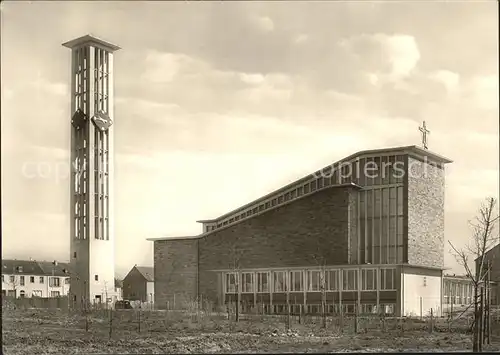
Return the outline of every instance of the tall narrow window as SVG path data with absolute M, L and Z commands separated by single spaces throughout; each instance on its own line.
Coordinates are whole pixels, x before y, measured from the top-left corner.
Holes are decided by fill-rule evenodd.
M 242 292 L 245 293 L 253 293 L 253 273 L 242 273 Z
M 385 156 L 386 157 L 382 157 L 382 162 L 381 160 L 382 167 L 381 165 L 382 171 L 381 169 L 382 176 L 381 183 L 384 185 L 386 185 L 390 183 L 390 176 L 391 170 L 389 162 L 389 157 Z
M 400 155 L 399 154 L 396 158 L 396 160 L 395 164 L 396 168 L 395 183 L 402 183 L 403 181 L 405 167 L 404 166 L 404 156 Z
M 362 272 L 362 290 L 365 291 L 369 291 L 376 290 L 377 288 L 377 274 L 376 269 L 363 269 Z
M 400 216 L 404 215 L 403 214 L 404 205 L 403 192 L 403 187 L 398 187 L 397 190 L 397 214 Z
M 360 186 L 365 186 L 366 184 L 366 168 L 365 170 L 366 160 L 363 158 L 359 160 L 358 164 L 358 168 L 359 172 L 358 173 L 359 177 L 358 182 Z
M 382 176 L 381 169 L 381 158 L 379 157 L 375 157 L 374 160 L 375 165 L 373 166 L 377 169 L 374 169 L 374 184 L 372 185 L 377 185 L 375 186 L 381 185 L 381 174 Z
M 389 182 L 390 184 L 394 184 L 396 181 L 396 177 L 399 172 L 397 171 L 398 167 L 395 163 L 395 156 L 390 156 L 389 159 L 390 171 Z
M 374 202 L 373 200 L 374 205 L 373 207 L 374 213 L 374 217 L 380 217 L 381 213 L 381 191 L 380 189 L 376 189 L 373 193 L 374 193 Z
M 324 187 L 324 179 L 325 178 L 321 177 L 317 180 L 317 185 L 318 189 L 320 189 Z
M 343 278 L 342 282 L 343 286 L 342 289 L 345 291 L 354 291 L 358 289 L 357 284 L 357 270 L 343 270 Z
M 450 287 L 449 286 L 449 282 L 445 280 L 444 283 L 444 292 L 443 290 L 444 302 L 445 304 L 449 304 L 449 291 Z
M 269 289 L 269 273 L 267 272 L 258 272 L 257 275 L 257 292 L 262 293 L 271 291 Z
M 290 274 L 290 290 L 293 292 L 297 292 L 304 291 L 303 278 L 303 272 L 301 271 L 291 271 Z
M 274 273 L 273 271 L 274 288 L 274 292 L 286 292 L 287 288 L 286 275 L 285 271 L 275 271 Z
M 365 168 L 366 180 L 366 186 L 373 186 L 375 174 L 376 174 L 375 164 L 374 163 L 373 158 L 366 158 Z
M 373 264 L 380 264 L 380 254 L 381 248 L 380 244 L 381 234 L 381 226 L 380 219 L 378 218 L 374 218 L 373 221 L 373 256 L 372 260 Z
M 372 250 L 373 242 L 372 244 L 373 238 L 373 220 L 374 219 L 371 218 L 367 219 L 366 228 L 366 238 L 365 255 L 365 259 L 367 263 L 373 263 L 372 256 Z
M 325 279 L 326 277 L 326 284 L 327 290 L 332 291 L 337 291 L 339 288 L 339 271 L 337 270 L 328 270 L 327 269 Z
M 395 290 L 396 288 L 396 279 L 395 275 L 396 275 L 395 269 L 391 268 L 385 268 L 380 270 L 380 284 L 381 282 L 380 289 L 383 290 Z
M 226 275 L 226 293 L 236 293 L 236 273 L 229 273 L 227 274 Z
M 320 291 L 321 289 L 321 284 L 322 280 L 321 277 L 321 271 L 308 271 L 308 291 Z

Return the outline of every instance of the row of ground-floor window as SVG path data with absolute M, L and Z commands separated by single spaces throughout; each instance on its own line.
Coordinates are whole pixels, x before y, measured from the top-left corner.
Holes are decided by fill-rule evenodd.
M 280 314 L 287 313 L 290 306 L 290 313 L 296 313 L 300 310 L 304 313 L 315 313 L 325 305 L 329 313 L 341 312 L 346 313 L 382 313 L 398 315 L 417 315 L 425 316 L 431 313 L 438 316 L 445 311 L 447 298 L 446 283 L 447 278 L 442 276 L 442 270 L 409 265 L 364 265 L 356 265 L 313 267 L 312 266 L 280 268 L 208 270 L 200 273 L 197 278 L 190 279 L 180 275 L 177 281 L 163 281 L 160 276 L 154 286 L 160 291 L 154 294 L 156 306 L 174 309 L 182 306 L 184 298 L 188 302 L 198 299 L 214 306 L 232 307 L 239 302 L 240 308 L 245 311 Z M 460 291 L 457 296 L 452 292 L 452 297 L 459 297 L 454 304 L 470 304 L 471 300 L 468 292 L 462 297 Z
M 244 301 L 240 303 L 240 309 L 243 313 L 256 314 L 268 314 L 285 315 L 289 313 L 292 315 L 307 314 L 317 315 L 318 314 L 322 314 L 323 305 L 319 303 L 298 304 L 294 303 L 284 304 L 254 303 L 252 302 Z M 325 304 L 325 312 L 329 315 L 338 315 L 342 310 L 342 314 L 348 315 L 357 314 L 361 315 L 366 314 L 381 314 L 392 315 L 395 311 L 395 303 L 381 304 L 370 303 L 368 304 L 363 303 L 359 304 L 355 303 L 343 304 L 333 304 L 326 301 Z M 234 312 L 234 309 L 237 301 L 229 296 L 226 300 L 226 307 Z
M 467 305 L 471 303 L 473 299 L 474 295 L 474 289 L 473 284 L 470 280 L 466 279 L 446 279 L 446 277 L 443 281 L 443 303 L 449 305 L 449 304 L 460 305 Z
M 315 269 L 301 269 L 247 270 L 221 272 L 221 282 L 222 298 L 228 307 L 233 307 L 240 300 L 241 311 L 271 314 L 296 314 L 301 313 L 310 314 L 321 313 L 324 301 L 326 312 L 330 314 L 342 313 L 347 314 L 355 314 L 377 313 L 394 314 L 397 301 L 397 272 L 395 267 L 387 266 L 361 267 L 338 268 L 326 267 Z
M 300 292 L 343 291 L 357 291 L 396 290 L 396 268 L 370 268 L 356 269 L 295 270 L 252 271 L 230 272 L 224 273 L 224 291 L 226 294 L 243 293 L 276 293 L 287 292 L 291 293 Z

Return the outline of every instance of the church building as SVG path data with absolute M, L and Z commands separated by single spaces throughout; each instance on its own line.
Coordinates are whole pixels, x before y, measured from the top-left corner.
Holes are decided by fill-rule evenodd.
M 288 303 L 294 310 L 303 305 L 307 312 L 318 312 L 324 291 L 330 313 L 341 308 L 346 312 L 353 312 L 356 308 L 361 312 L 384 312 L 396 315 L 427 314 L 432 310 L 435 315 L 440 315 L 443 309 L 445 165 L 451 160 L 416 145 L 358 152 L 260 198 L 214 219 L 200 221 L 203 229 L 201 234 L 194 236 L 154 238 L 154 261 L 155 303 L 158 308 L 170 307 L 181 300 L 204 299 L 220 306 L 240 299 L 243 311 L 257 308 L 269 313 L 284 313 Z

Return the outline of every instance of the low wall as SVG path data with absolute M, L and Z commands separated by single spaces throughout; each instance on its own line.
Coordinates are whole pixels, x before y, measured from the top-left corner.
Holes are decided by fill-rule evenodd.
M 27 298 L 20 298 L 2 297 L 2 305 L 4 306 L 8 304 L 10 306 L 14 306 L 18 308 L 41 308 L 54 309 L 58 308 L 63 309 L 68 309 L 68 297 L 64 297 L 44 298 L 39 297 Z

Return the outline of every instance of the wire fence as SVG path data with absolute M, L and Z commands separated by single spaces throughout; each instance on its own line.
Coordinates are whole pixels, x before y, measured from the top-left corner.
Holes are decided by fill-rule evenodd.
M 246 310 L 240 309 L 237 314 L 235 304 L 218 306 L 205 302 L 193 301 L 178 305 L 178 309 L 155 310 L 153 304 L 149 303 L 137 305 L 130 310 L 107 308 L 95 305 L 82 309 L 71 309 L 63 299 L 42 301 L 30 299 L 31 301 L 4 298 L 2 304 L 4 314 L 11 312 L 20 312 L 35 319 L 44 319 L 47 323 L 51 320 L 66 327 L 88 331 L 105 331 L 111 333 L 124 331 L 147 332 L 169 331 L 173 329 L 206 331 L 239 328 L 248 331 L 276 329 L 309 331 L 314 332 L 322 329 L 345 334 L 376 332 L 402 332 L 421 331 L 459 333 L 467 334 L 472 333 L 473 313 L 456 309 L 456 313 L 443 317 L 436 317 L 431 314 L 420 317 L 409 316 L 405 317 L 396 317 L 382 312 L 374 313 L 344 312 L 343 308 L 333 309 L 324 313 L 308 313 L 290 309 L 280 314 L 267 314 L 264 307 Z M 493 337 L 500 337 L 500 308 L 492 308 L 491 316 L 491 333 Z

